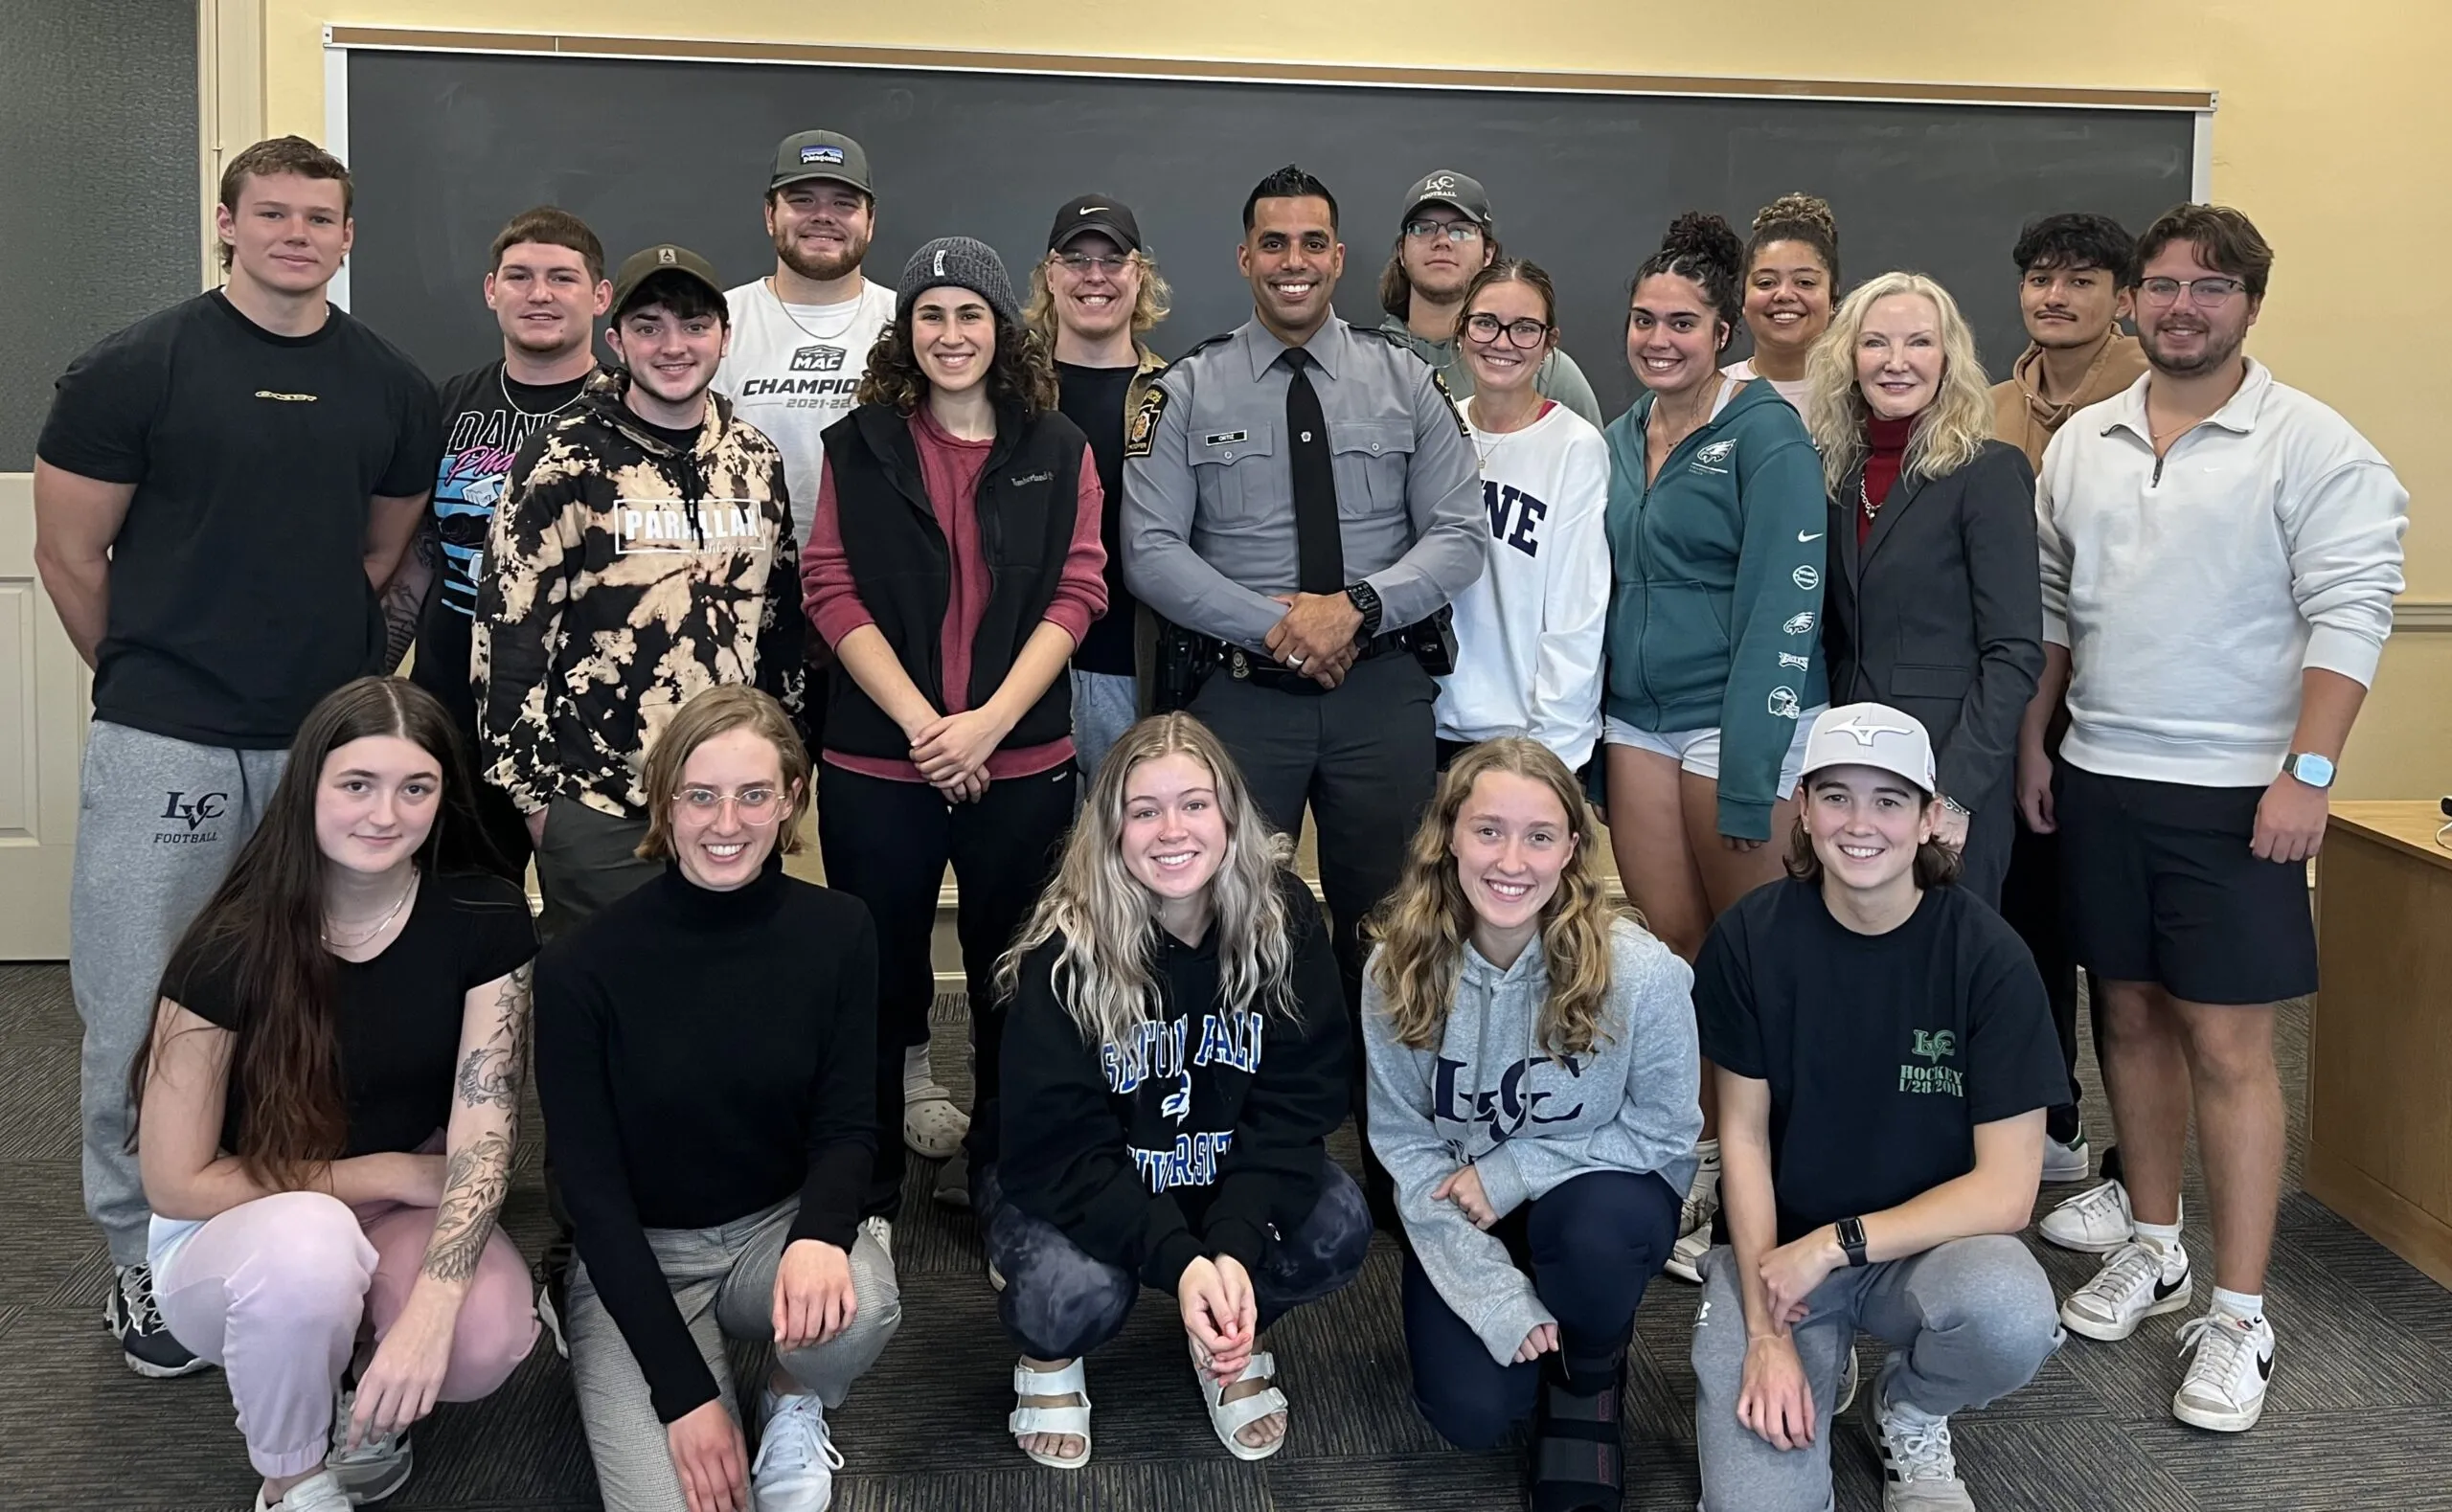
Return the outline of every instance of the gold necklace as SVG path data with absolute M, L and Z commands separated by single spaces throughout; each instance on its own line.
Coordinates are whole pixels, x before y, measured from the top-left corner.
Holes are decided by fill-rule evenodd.
M 398 897 L 383 916 L 365 934 L 354 939 L 336 939 L 329 926 L 329 920 L 319 932 L 323 942 L 327 947 L 343 950 L 359 948 L 382 934 L 399 914 L 418 886 L 419 874 L 416 865 L 412 862 L 408 879 Z

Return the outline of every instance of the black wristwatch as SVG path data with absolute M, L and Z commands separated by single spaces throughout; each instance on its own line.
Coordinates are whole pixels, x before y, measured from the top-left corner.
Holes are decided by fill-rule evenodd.
M 1838 1220 L 1834 1225 L 1835 1235 L 1850 1268 L 1862 1268 L 1869 1263 L 1865 1231 L 1860 1218 L 1850 1217 Z
M 1378 633 L 1382 613 L 1382 602 L 1375 589 L 1366 582 L 1357 582 L 1345 589 L 1346 596 L 1362 616 L 1362 624 L 1356 639 L 1365 643 L 1374 639 Z

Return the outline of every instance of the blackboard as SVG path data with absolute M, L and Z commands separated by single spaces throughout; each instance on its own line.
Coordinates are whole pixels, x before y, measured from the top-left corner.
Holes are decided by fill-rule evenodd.
M 2077 208 L 2115 215 L 2135 230 L 2190 194 L 2195 118 L 2177 110 L 1495 90 L 353 49 L 347 54 L 347 151 L 358 191 L 351 307 L 440 376 L 486 360 L 498 342 L 479 293 L 491 237 L 513 213 L 550 201 L 587 218 L 615 260 L 642 245 L 674 239 L 707 255 L 729 284 L 772 269 L 760 206 L 775 142 L 816 126 L 850 132 L 867 147 L 880 201 L 869 275 L 891 285 L 910 250 L 939 234 L 973 235 L 1000 248 L 1019 282 L 1040 254 L 1053 210 L 1078 192 L 1113 193 L 1130 205 L 1175 294 L 1175 312 L 1154 340 L 1169 355 L 1249 318 L 1250 296 L 1233 265 L 1243 196 L 1270 169 L 1297 161 L 1338 193 L 1348 258 L 1336 303 L 1348 320 L 1377 324 L 1376 285 L 1410 183 L 1436 167 L 1471 173 L 1489 188 L 1506 249 L 1545 264 L 1559 285 L 1564 336 L 1612 416 L 1639 393 L 1622 351 L 1627 277 L 1679 210 L 1715 210 L 1743 233 L 1756 207 L 1791 189 L 1823 193 L 1838 215 L 1847 283 L 1899 266 L 1932 273 L 1960 297 L 1996 376 L 2022 348 L 2009 251 L 2022 223 L 2035 214 Z

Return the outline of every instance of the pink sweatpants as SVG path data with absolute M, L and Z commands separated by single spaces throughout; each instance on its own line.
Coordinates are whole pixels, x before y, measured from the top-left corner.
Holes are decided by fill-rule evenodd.
M 173 1253 L 153 1279 L 163 1319 L 179 1343 L 225 1370 L 251 1462 L 266 1478 L 305 1474 L 327 1456 L 336 1390 L 366 1321 L 378 1343 L 397 1319 L 420 1270 L 435 1221 L 434 1209 L 386 1205 L 356 1210 L 324 1193 L 288 1192 L 249 1202 L 213 1218 Z M 498 1230 L 490 1235 L 458 1316 L 441 1398 L 447 1401 L 476 1400 L 495 1390 L 531 1350 L 538 1332 L 528 1272 L 513 1244 Z

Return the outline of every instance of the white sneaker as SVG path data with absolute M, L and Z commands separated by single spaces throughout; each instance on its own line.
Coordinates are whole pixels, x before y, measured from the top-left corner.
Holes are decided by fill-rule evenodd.
M 2192 1279 L 2185 1245 L 2173 1245 L 2167 1252 L 2149 1240 L 2128 1242 L 2110 1253 L 2095 1275 L 2069 1296 L 2059 1308 L 2062 1324 L 2071 1331 L 2093 1340 L 2114 1342 L 2128 1338 L 2146 1318 L 2185 1310 L 2191 1304 Z
M 881 1215 L 873 1215 L 860 1221 L 858 1231 L 867 1235 L 885 1252 L 889 1261 L 893 1260 L 893 1226 L 891 1220 Z
M 1840 1379 L 1836 1389 L 1832 1413 L 1833 1417 L 1846 1413 L 1855 1401 L 1861 1388 L 1861 1368 L 1852 1337 L 1843 1348 Z
M 752 1466 L 753 1512 L 825 1512 L 830 1503 L 834 1474 L 844 1466 L 844 1458 L 832 1445 L 820 1398 L 812 1391 L 781 1397 L 769 1388 L 764 1394 L 760 1450 Z
M 2039 1223 L 2039 1236 L 2057 1247 L 2080 1252 L 2107 1253 L 2134 1238 L 2133 1214 L 2124 1184 L 2112 1179 L 2060 1202 Z
M 1883 1512 L 1976 1512 L 1968 1490 L 1957 1475 L 1947 1417 L 1933 1416 L 1906 1404 L 1884 1405 L 1878 1388 L 1869 1405 L 1868 1415 L 1883 1470 Z
M 2210 1431 L 2239 1433 L 2253 1427 L 2260 1417 L 2274 1364 L 2276 1337 L 2268 1320 L 2240 1320 L 2217 1310 L 2184 1324 L 2176 1335 L 2184 1350 L 2194 1352 L 2172 1405 L 2173 1414 L 2180 1422 Z
M 2091 1173 L 2091 1149 L 2081 1130 L 2070 1140 L 2065 1142 L 2047 1137 L 2040 1178 L 2044 1184 L 2063 1185 L 2085 1181 Z
M 325 1463 L 352 1504 L 378 1501 L 397 1492 L 409 1477 L 412 1466 L 412 1453 L 408 1432 L 362 1440 L 354 1450 L 347 1447 L 354 1397 L 353 1389 L 337 1391 L 330 1435 L 331 1447 Z
M 907 1150 L 925 1159 L 943 1160 L 950 1158 L 960 1147 L 969 1126 L 970 1118 L 954 1104 L 949 1090 L 934 1082 L 906 1090 L 902 1124 L 903 1138 Z
M 266 1503 L 261 1485 L 254 1504 L 254 1512 L 348 1512 L 352 1503 L 331 1472 L 327 1469 L 295 1485 L 277 1502 Z
M 1700 1284 L 1699 1263 L 1711 1248 L 1713 1223 L 1719 1209 L 1718 1185 L 1722 1167 L 1716 1160 L 1701 1165 L 1681 1209 L 1678 1236 L 1665 1268 L 1669 1275 L 1691 1283 Z

